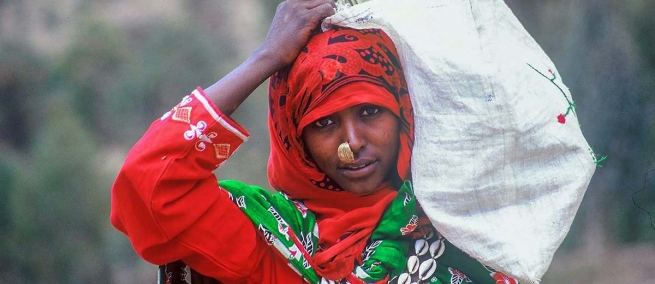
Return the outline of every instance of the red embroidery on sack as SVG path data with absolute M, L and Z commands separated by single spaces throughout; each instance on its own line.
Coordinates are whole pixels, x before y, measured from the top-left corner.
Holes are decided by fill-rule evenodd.
M 564 124 L 566 123 L 566 119 L 565 115 L 561 114 L 557 117 L 559 123 Z

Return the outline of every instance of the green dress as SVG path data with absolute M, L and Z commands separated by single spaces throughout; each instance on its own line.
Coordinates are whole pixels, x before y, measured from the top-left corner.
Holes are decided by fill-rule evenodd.
M 425 283 L 458 284 L 470 283 L 483 284 L 517 284 L 516 280 L 481 264 L 450 243 L 435 229 L 421 212 L 417 212 L 417 206 L 410 182 L 405 182 L 398 191 L 398 195 L 381 218 L 362 255 L 363 263 L 357 266 L 352 274 L 364 283 Z M 272 247 L 286 257 L 291 267 L 309 283 L 350 283 L 346 279 L 339 281 L 329 281 L 318 276 L 307 260 L 318 250 L 318 228 L 314 214 L 301 203 L 290 198 L 282 192 L 271 193 L 261 187 L 253 186 L 237 181 L 226 180 L 219 183 L 221 188 L 229 192 L 231 200 L 250 218 L 254 225 Z M 417 222 L 420 218 L 424 222 Z

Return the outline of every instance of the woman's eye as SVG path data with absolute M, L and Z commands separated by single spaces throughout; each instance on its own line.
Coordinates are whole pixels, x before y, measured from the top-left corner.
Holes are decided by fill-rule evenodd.
M 363 116 L 368 116 L 376 114 L 380 112 L 380 108 L 378 107 L 368 107 L 364 109 L 362 113 Z
M 314 126 L 320 128 L 328 126 L 335 123 L 335 122 L 328 118 L 320 118 L 322 119 L 318 119 L 314 124 Z

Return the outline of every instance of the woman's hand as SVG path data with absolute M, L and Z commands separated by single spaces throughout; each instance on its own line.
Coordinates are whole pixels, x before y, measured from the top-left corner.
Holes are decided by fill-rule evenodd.
M 222 113 L 229 116 L 253 91 L 269 77 L 277 71 L 293 63 L 297 56 L 307 43 L 313 31 L 324 18 L 333 14 L 336 6 L 334 0 L 288 0 L 279 4 L 274 18 L 266 38 L 260 47 L 243 63 L 227 75 L 205 90 L 206 95 L 210 98 Z
M 266 38 L 258 50 L 260 51 L 278 62 L 279 69 L 291 64 L 308 41 L 313 31 L 317 28 L 320 21 L 329 16 L 333 15 L 336 5 L 334 0 L 288 0 L 279 4 L 275 15 Z

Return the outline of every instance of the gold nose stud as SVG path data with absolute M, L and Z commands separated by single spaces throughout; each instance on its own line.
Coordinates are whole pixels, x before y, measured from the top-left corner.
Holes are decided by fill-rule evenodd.
M 351 149 L 348 142 L 343 142 L 345 143 L 340 144 L 338 148 L 338 157 L 340 161 L 347 164 L 351 164 L 355 162 L 354 155 L 354 154 Z

